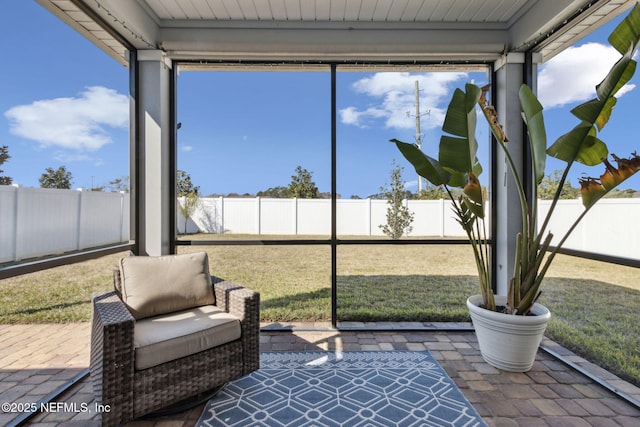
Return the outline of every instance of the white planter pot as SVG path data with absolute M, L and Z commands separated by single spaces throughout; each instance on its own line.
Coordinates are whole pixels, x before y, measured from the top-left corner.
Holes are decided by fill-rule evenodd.
M 519 372 L 525 372 L 531 369 L 539 346 L 548 322 L 551 316 L 549 310 L 541 304 L 535 303 L 532 309 L 532 315 L 526 316 L 518 316 L 490 311 L 479 307 L 482 303 L 482 295 L 475 295 L 468 298 L 467 304 L 476 333 L 481 353 L 485 361 L 495 367 L 506 371 Z M 506 305 L 506 296 L 496 296 L 496 305 Z

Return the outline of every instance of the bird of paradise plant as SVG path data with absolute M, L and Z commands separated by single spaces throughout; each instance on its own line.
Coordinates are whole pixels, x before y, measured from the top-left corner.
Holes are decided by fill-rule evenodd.
M 574 108 L 571 113 L 580 120 L 579 124 L 548 147 L 542 106 L 530 88 L 524 84 L 520 89 L 519 96 L 523 119 L 527 129 L 533 182 L 533 194 L 527 198 L 521 177 L 508 148 L 509 141 L 500 124 L 495 110 L 486 100 L 487 87 L 481 88 L 471 84 L 454 92 L 446 114 L 442 129 L 447 135 L 441 136 L 438 160 L 424 154 L 416 145 L 392 139 L 402 154 L 414 167 L 417 173 L 436 186 L 444 186 L 452 202 L 456 218 L 466 232 L 475 258 L 484 308 L 516 315 L 527 315 L 540 295 L 542 282 L 554 258 L 573 230 L 599 200 L 631 176 L 640 171 L 640 156 L 635 152 L 628 158 L 621 158 L 612 153 L 611 157 L 618 167 L 610 164 L 608 147 L 597 135 L 609 121 L 617 101 L 615 94 L 634 76 L 636 64 L 633 58 L 640 41 L 640 4 L 636 4 L 624 20 L 617 26 L 607 40 L 622 55 L 596 89 L 596 97 Z M 522 230 L 517 234 L 514 269 L 509 284 L 506 307 L 496 307 L 490 275 L 489 249 L 485 221 L 485 197 L 479 178 L 482 168 L 476 156 L 478 146 L 475 136 L 478 105 L 487 121 L 498 146 L 502 149 L 517 189 L 521 212 Z M 570 170 L 576 162 L 589 166 L 604 165 L 605 171 L 599 178 L 589 177 L 580 180 L 584 210 L 551 249 L 553 235 L 548 228 Z M 550 207 L 542 222 L 538 225 L 537 187 L 544 178 L 546 155 L 565 161 L 566 165 Z M 461 197 L 455 198 L 450 189 L 455 187 L 463 189 Z

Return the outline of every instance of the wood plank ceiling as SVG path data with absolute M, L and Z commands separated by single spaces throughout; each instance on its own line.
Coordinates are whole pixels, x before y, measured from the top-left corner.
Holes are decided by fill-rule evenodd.
M 147 4 L 161 20 L 195 20 L 256 20 L 279 21 L 332 21 L 343 22 L 347 21 L 364 22 L 369 21 L 392 22 L 508 22 L 516 15 L 526 10 L 527 0 L 442 1 L 414 0 L 361 0 L 357 1 L 339 0 L 270 0 L 264 1 L 242 0 L 195 0 L 185 1 L 163 0 L 146 0 Z
M 255 0 L 36 0 L 123 64 L 127 64 L 127 45 L 140 49 L 162 49 L 170 59 L 200 61 L 279 61 L 406 62 L 410 61 L 435 63 L 488 62 L 497 60 L 504 52 L 537 51 L 543 60 L 547 60 L 599 26 L 626 10 L 636 2 L 630 0 Z

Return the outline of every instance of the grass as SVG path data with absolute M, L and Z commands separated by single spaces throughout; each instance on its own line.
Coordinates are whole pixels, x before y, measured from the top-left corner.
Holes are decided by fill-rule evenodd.
M 546 293 L 540 301 L 549 308 L 552 314 L 552 318 L 547 328 L 546 335 L 589 360 L 596 361 L 598 365 L 622 376 L 640 386 L 640 325 L 638 321 L 637 309 L 640 305 L 640 291 L 595 280 L 583 279 L 549 278 L 545 285 Z
M 53 268 L 8 279 L 0 280 L 0 324 L 61 323 L 84 322 L 90 320 L 91 316 L 90 302 L 92 293 L 113 289 L 112 271 L 120 257 L 124 256 L 129 252 L 124 252 L 92 260 L 66 266 Z
M 338 297 L 337 310 L 340 321 L 469 321 L 464 303 L 468 295 L 478 292 L 474 266 L 469 248 L 464 245 L 413 246 L 405 245 L 343 245 L 337 251 Z M 541 302 L 553 312 L 547 335 L 573 351 L 635 384 L 640 386 L 640 324 L 637 320 L 637 309 L 640 305 L 640 283 L 637 279 L 638 269 L 565 256 L 558 256 L 547 277 Z M 266 322 L 325 321 L 331 318 L 331 249 L 325 245 L 301 246 L 180 246 L 179 253 L 207 250 L 212 273 L 260 291 L 262 320 Z M 121 254 L 52 269 L 0 281 L 0 324 L 89 322 L 91 293 L 112 289 L 112 270 Z

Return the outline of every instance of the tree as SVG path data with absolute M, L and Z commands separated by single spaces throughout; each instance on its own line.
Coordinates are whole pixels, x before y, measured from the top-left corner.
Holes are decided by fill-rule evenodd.
M 331 196 L 331 192 L 319 192 L 318 194 L 318 198 L 323 199 L 331 199 L 332 195 Z M 341 199 L 341 194 L 337 192 L 336 197 L 337 199 Z
M 257 197 L 278 198 L 290 198 L 291 196 L 289 188 L 281 186 L 273 187 L 263 191 L 259 191 L 256 195 Z
M 422 190 L 414 195 L 414 199 L 419 200 L 435 200 L 444 199 L 448 197 L 442 186 L 435 186 L 427 182 L 426 188 Z
M 11 157 L 8 153 L 8 146 L 4 146 L 0 147 L 0 165 L 4 164 Z M 13 181 L 11 177 L 5 176 L 0 176 L 0 185 L 11 185 Z M 1 168 L 0 173 L 4 172 Z
M 39 179 L 39 181 L 41 188 L 71 189 L 72 180 L 72 173 L 68 171 L 65 166 L 61 166 L 56 170 L 50 167 L 45 169 L 45 173 L 43 173 Z
M 310 172 L 300 166 L 296 166 L 296 175 L 291 176 L 292 180 L 289 186 L 290 197 L 303 198 L 318 198 L 319 191 L 316 185 L 312 180 L 312 172 Z
M 386 213 L 387 224 L 379 226 L 386 235 L 395 240 L 399 239 L 403 234 L 411 232 L 412 228 L 411 224 L 414 220 L 414 216 L 404 204 L 404 200 L 407 195 L 405 188 L 405 184 L 402 178 L 402 173 L 403 167 L 396 164 L 395 159 L 393 162 L 393 168 L 391 172 L 391 180 L 390 187 L 383 187 L 379 190 L 387 197 L 387 215 Z
M 180 197 L 186 196 L 192 193 L 199 194 L 199 186 L 194 186 L 192 182 L 189 174 L 181 170 L 177 170 L 176 184 L 177 196 Z
M 615 189 L 603 197 L 608 198 L 630 198 L 634 197 L 635 190 L 631 189 Z
M 114 179 L 108 183 L 107 187 L 110 191 L 115 192 L 123 192 L 128 193 L 129 191 L 129 176 L 122 176 L 124 177 Z
M 198 195 L 196 191 L 193 191 L 181 197 L 183 198 L 182 203 L 178 205 L 180 213 L 183 215 L 184 221 L 184 233 L 187 234 L 187 224 L 189 219 L 193 214 L 197 208 L 199 204 L 200 200 Z
M 555 170 L 553 173 L 545 176 L 538 187 L 538 198 L 545 200 L 552 200 L 558 188 L 562 175 L 562 170 Z M 568 179 L 564 184 L 559 199 L 575 199 L 580 197 L 580 190 L 572 186 Z

